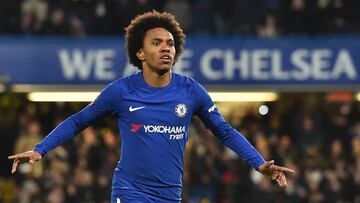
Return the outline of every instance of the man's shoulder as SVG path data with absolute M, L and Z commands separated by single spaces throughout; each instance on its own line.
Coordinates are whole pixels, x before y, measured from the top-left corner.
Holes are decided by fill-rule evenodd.
M 136 76 L 136 72 L 135 74 L 131 74 L 126 76 L 124 76 L 113 81 L 106 86 L 104 90 L 112 92 L 121 92 L 127 90 L 131 85 L 132 81 L 134 81 Z
M 181 86 L 185 88 L 189 88 L 195 91 L 202 90 L 206 89 L 198 82 L 198 81 L 191 77 L 184 75 L 176 73 L 174 73 L 175 77 L 177 78 L 177 82 L 178 86 Z
M 133 74 L 126 75 L 117 79 L 110 83 L 110 85 L 123 85 L 131 82 L 135 80 L 136 80 L 136 77 L 137 79 L 139 73 L 131 73 Z
M 178 84 L 182 84 L 186 86 L 193 86 L 197 83 L 199 83 L 196 80 L 191 77 L 177 73 L 173 73 L 174 77 L 178 82 Z

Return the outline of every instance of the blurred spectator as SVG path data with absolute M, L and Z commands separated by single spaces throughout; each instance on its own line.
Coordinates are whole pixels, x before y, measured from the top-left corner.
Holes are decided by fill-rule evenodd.
M 44 27 L 44 31 L 43 31 L 45 35 L 67 35 L 69 34 L 69 30 L 68 23 L 67 24 L 65 13 L 63 9 L 58 7 L 53 9 L 50 14 L 50 18 L 46 23 Z
M 213 33 L 213 29 L 212 24 L 213 26 L 212 19 L 213 17 L 211 4 L 213 0 L 197 0 L 193 2 L 192 11 L 193 16 L 189 16 L 193 18 L 192 32 L 197 35 L 207 35 L 211 33 Z
M 18 199 L 19 195 L 18 193 L 19 193 L 18 187 L 14 180 L 12 179 L 8 179 L 0 178 L 0 202 L 6 203 L 10 203 L 14 202 L 14 200 Z
M 149 10 L 168 11 L 173 13 L 183 25 L 186 32 L 190 35 L 245 35 L 267 37 L 272 37 L 280 35 L 305 35 L 328 34 L 360 34 L 360 13 L 359 15 L 360 2 L 356 0 L 230 0 L 198 0 L 194 1 L 184 0 L 97 0 L 68 0 L 51 1 L 41 0 L 14 0 L 0 2 L 0 34 L 40 35 L 38 34 L 83 36 L 88 35 L 113 35 L 124 34 L 124 28 L 133 17 Z M 73 27 L 74 32 L 69 27 Z
M 39 122 L 35 121 L 31 121 L 27 127 L 26 132 L 23 133 L 25 134 L 20 135 L 18 139 L 17 140 L 15 147 L 15 153 L 19 153 L 21 151 L 27 151 L 32 149 L 33 145 L 39 142 L 40 139 L 41 141 L 41 131 Z
M 256 32 L 256 27 L 260 25 L 261 20 L 264 16 L 264 6 L 261 0 L 235 0 L 232 9 L 228 12 L 232 12 L 233 32 L 238 35 L 254 35 Z
M 47 1 L 41 0 L 26 0 L 22 2 L 21 6 L 22 14 L 21 29 L 22 33 L 27 34 L 35 34 L 40 33 L 40 32 L 45 21 L 47 17 L 47 13 L 48 5 Z
M 346 5 L 346 1 L 348 0 L 334 0 L 330 3 L 332 4 L 331 7 L 332 7 L 331 12 L 331 33 L 342 33 L 347 30 L 345 29 L 349 26 L 348 25 L 345 7 Z
M 93 34 L 103 35 L 110 34 L 116 34 L 120 32 L 121 31 L 121 27 L 115 27 L 117 26 L 116 21 L 116 17 L 117 15 L 116 10 L 119 4 L 115 1 L 103 0 L 101 1 L 97 1 L 94 10 L 95 15 L 94 18 L 94 27 L 92 31 Z
M 279 36 L 280 33 L 279 32 L 275 16 L 272 14 L 268 14 L 265 16 L 264 23 L 260 25 L 257 31 L 257 35 L 260 37 L 267 38 L 273 38 Z
M 124 0 L 124 4 L 121 11 L 120 12 L 118 18 L 120 20 L 123 22 L 121 27 L 123 28 L 136 16 L 140 14 L 153 9 L 155 5 L 154 4 L 155 1 L 153 0 Z
M 166 0 L 166 2 L 164 4 L 164 11 L 172 13 L 176 18 L 181 25 L 185 33 L 187 32 L 191 32 L 191 31 L 193 27 L 193 18 L 192 14 L 191 6 L 188 0 Z M 202 18 L 199 16 L 198 16 L 198 17 Z
M 234 0 L 213 0 L 212 7 L 213 12 L 212 17 L 214 20 L 214 33 L 217 35 L 228 35 L 231 33 L 232 29 L 232 20 L 231 11 L 233 3 Z
M 21 189 L 18 196 L 18 202 L 21 203 L 39 203 L 43 202 L 42 200 L 42 196 L 43 194 L 39 186 L 35 180 L 33 179 L 27 179 L 22 182 Z
M 35 23 L 35 18 L 33 13 L 28 11 L 24 11 L 21 16 L 20 23 L 19 33 L 26 35 L 31 35 L 36 34 Z
M 291 0 L 289 5 L 287 6 L 286 13 L 284 19 L 284 29 L 286 34 L 306 34 L 308 30 L 307 25 L 308 13 L 307 13 L 305 0 Z
M 27 127 L 26 131 L 21 134 L 18 138 L 15 144 L 15 153 L 18 153 L 22 151 L 27 151 L 32 150 L 33 147 L 35 143 L 35 145 L 42 140 L 41 133 L 41 127 L 39 122 L 37 121 L 31 121 Z M 29 163 L 24 163 L 19 169 L 20 173 L 27 174 L 25 175 L 31 174 L 31 176 L 38 178 L 42 175 L 43 171 L 43 168 L 41 162 L 40 163 L 35 165 L 31 168 Z
M 263 3 L 266 10 L 272 12 L 278 13 L 280 11 L 281 7 L 281 0 L 263 0 Z
M 14 0 L 12 1 L 0 1 L 0 33 L 3 34 L 14 34 L 17 29 L 18 31 L 18 24 L 20 13 L 21 13 L 20 8 L 20 1 L 22 0 Z
M 335 104 L 326 102 L 311 95 L 302 95 L 303 99 L 286 95 L 280 100 L 271 105 L 271 117 L 264 121 L 253 104 L 246 108 L 243 113 L 233 110 L 228 120 L 238 124 L 239 128 L 247 133 L 249 139 L 267 159 L 274 159 L 279 164 L 296 169 L 296 174 L 288 177 L 288 188 L 284 191 L 279 191 L 269 179 L 265 178 L 242 161 L 234 152 L 223 146 L 215 136 L 195 119 L 191 126 L 185 157 L 185 165 L 183 202 L 189 203 L 196 202 L 220 203 L 233 202 L 293 202 L 297 203 L 312 202 L 360 202 L 360 122 L 356 121 L 350 123 L 349 119 L 360 115 L 357 110 L 360 106 L 359 102 Z M 0 179 L 0 194 L 8 194 L 0 197 L 0 201 L 5 203 L 50 202 L 59 203 L 64 202 L 108 203 L 112 178 L 108 175 L 114 170 L 120 155 L 121 137 L 117 131 L 113 131 L 113 120 L 109 120 L 86 129 L 72 141 L 55 149 L 44 158 L 43 163 L 36 163 L 31 171 L 29 166 L 25 166 L 20 174 L 12 178 Z M 21 101 L 22 109 L 16 105 L 6 108 L 14 108 L 13 112 L 18 119 L 11 121 L 19 123 L 16 139 L 15 150 L 24 151 L 41 137 L 43 129 L 51 129 L 58 121 L 62 117 L 81 108 L 86 104 L 73 103 L 58 105 L 44 103 L 35 103 L 27 102 L 25 98 L 13 95 L 13 101 Z M 34 173 L 35 168 L 43 165 L 47 165 L 41 173 Z M 328 145 L 323 141 L 330 135 Z M 346 133 L 336 136 L 336 132 Z M 335 132 L 329 134 L 334 128 Z
M 296 150 L 292 149 L 293 145 L 291 138 L 287 135 L 286 134 L 281 136 L 276 140 L 276 145 L 272 148 L 276 150 L 272 152 L 273 156 L 273 159 L 280 163 L 284 165 L 286 162 L 286 160 L 296 160 L 297 155 Z
M 340 161 L 348 161 L 348 157 L 346 157 L 346 153 L 344 149 L 343 144 L 341 141 L 342 140 L 334 140 L 331 144 L 330 148 L 329 161 L 330 163 L 334 163 Z
M 303 116 L 299 116 L 300 121 L 296 135 L 296 142 L 300 151 L 300 153 L 306 153 L 308 149 L 314 146 L 319 144 L 321 137 L 319 130 L 317 125 L 318 125 L 313 117 L 309 115 L 305 115 Z
M 86 29 L 81 19 L 76 15 L 71 15 L 69 21 L 70 26 L 69 26 L 70 31 L 70 35 L 76 37 L 84 37 L 88 34 L 87 33 Z
M 65 201 L 64 196 L 64 192 L 62 187 L 57 187 L 53 189 L 48 193 L 47 198 L 47 202 L 50 203 L 64 203 Z

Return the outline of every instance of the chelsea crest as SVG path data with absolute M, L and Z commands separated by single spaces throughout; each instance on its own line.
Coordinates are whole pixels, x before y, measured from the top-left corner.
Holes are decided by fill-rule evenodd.
M 183 117 L 187 114 L 188 110 L 188 108 L 185 104 L 181 103 L 177 105 L 176 104 L 175 111 L 176 115 L 179 117 Z

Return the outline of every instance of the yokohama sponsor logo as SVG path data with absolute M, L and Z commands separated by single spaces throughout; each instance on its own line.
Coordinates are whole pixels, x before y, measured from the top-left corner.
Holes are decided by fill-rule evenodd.
M 154 133 L 185 133 L 185 126 L 162 126 L 148 125 L 144 125 L 145 132 Z

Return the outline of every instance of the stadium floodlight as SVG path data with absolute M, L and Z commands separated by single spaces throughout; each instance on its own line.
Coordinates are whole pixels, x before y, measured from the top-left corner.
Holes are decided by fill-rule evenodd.
M 28 94 L 28 98 L 30 101 L 39 102 L 88 102 L 92 101 L 96 98 L 99 93 L 100 92 L 32 92 Z
M 277 93 L 273 92 L 209 92 L 210 97 L 216 102 L 269 102 L 277 100 L 278 96 Z
M 28 94 L 28 100 L 36 102 L 89 102 L 94 100 L 100 92 L 32 92 Z M 216 102 L 262 102 L 275 101 L 278 97 L 277 93 L 271 92 L 209 92 L 210 97 Z
M 356 100 L 360 102 L 360 92 L 356 94 Z
M 0 85 L 0 93 L 5 91 L 6 90 L 5 85 L 1 84 Z

